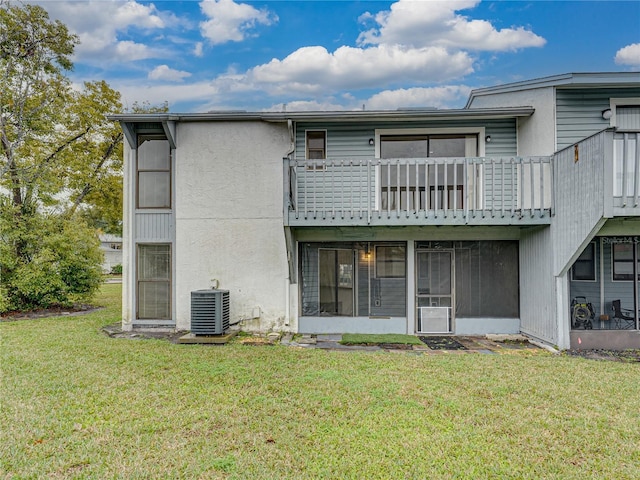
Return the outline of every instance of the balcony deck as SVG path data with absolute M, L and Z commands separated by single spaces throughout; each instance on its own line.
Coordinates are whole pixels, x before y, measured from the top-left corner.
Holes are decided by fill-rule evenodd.
M 285 223 L 289 226 L 383 226 L 437 225 L 544 225 L 550 223 L 553 212 L 553 187 L 551 157 L 509 158 L 424 158 L 402 159 L 369 159 L 285 160 Z

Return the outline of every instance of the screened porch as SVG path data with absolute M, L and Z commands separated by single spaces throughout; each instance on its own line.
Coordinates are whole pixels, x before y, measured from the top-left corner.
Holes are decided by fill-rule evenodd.
M 639 330 L 639 318 L 640 302 L 638 298 L 638 289 L 640 285 L 640 237 L 632 236 L 610 237 L 598 237 L 587 245 L 572 267 L 569 273 L 571 303 L 570 307 L 571 329 L 576 330 Z

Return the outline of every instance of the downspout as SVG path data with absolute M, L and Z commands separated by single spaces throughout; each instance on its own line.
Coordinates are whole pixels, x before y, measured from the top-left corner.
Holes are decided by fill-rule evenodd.
M 285 326 L 290 326 L 290 314 L 291 310 L 290 305 L 291 297 L 290 292 L 292 283 L 291 282 L 291 268 L 287 268 L 287 278 L 285 281 Z M 290 159 L 295 150 L 295 134 L 292 120 L 288 118 L 287 124 L 290 140 L 290 145 L 289 149 L 286 153 L 286 157 Z M 285 244 L 288 249 L 289 243 L 285 239 Z M 290 257 L 290 251 L 286 256 Z M 288 257 L 287 262 L 291 261 Z M 284 228 L 291 228 L 287 226 Z M 285 238 L 287 234 L 285 231 Z M 291 243 L 293 243 L 293 237 Z

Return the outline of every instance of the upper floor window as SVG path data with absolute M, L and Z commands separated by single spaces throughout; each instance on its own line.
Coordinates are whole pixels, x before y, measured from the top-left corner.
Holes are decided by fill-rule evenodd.
M 154 136 L 141 136 L 138 141 L 137 156 L 137 208 L 171 208 L 171 151 L 169 143 L 164 137 Z
M 438 157 L 465 157 L 476 156 L 477 148 L 476 150 L 477 135 L 386 135 L 380 137 L 381 158 L 415 158 Z M 468 147 L 471 142 L 471 148 Z
M 326 159 L 326 131 L 306 131 L 306 158 L 311 160 L 322 159 Z
M 618 130 L 623 131 L 636 132 L 640 131 L 640 97 L 630 97 L 626 98 L 610 98 L 610 109 L 607 111 L 611 112 L 610 117 L 610 125 Z M 605 118 L 603 111 L 603 118 Z
M 640 105 L 636 105 L 632 106 L 616 106 L 616 121 L 618 130 L 635 131 L 640 131 Z

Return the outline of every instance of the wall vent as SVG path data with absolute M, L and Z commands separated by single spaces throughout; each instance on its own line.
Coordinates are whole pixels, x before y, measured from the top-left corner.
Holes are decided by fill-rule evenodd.
M 217 290 L 199 290 L 191 292 L 191 333 L 195 335 L 222 335 L 229 327 L 229 290 Z

